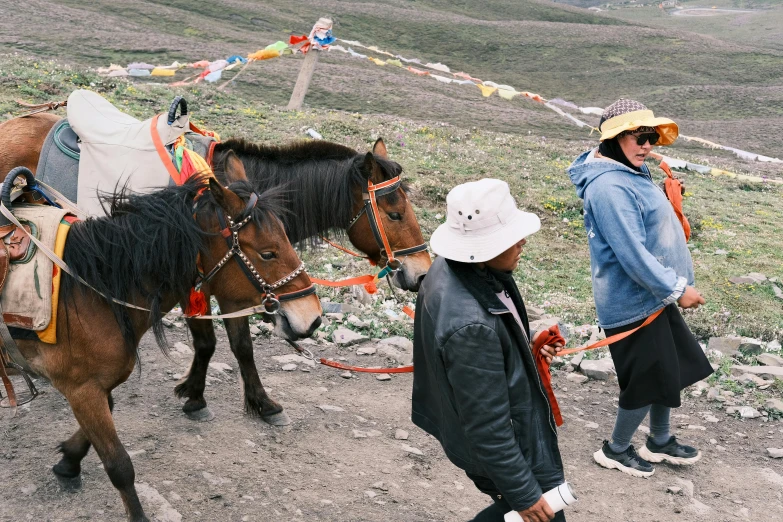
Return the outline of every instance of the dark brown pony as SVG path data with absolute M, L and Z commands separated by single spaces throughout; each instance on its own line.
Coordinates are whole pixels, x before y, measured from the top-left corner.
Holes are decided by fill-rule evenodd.
M 248 181 L 236 181 L 225 189 L 213 178 L 197 178 L 177 187 L 169 187 L 147 195 L 119 194 L 107 197 L 109 216 L 73 223 L 62 258 L 72 269 L 100 293 L 149 309 L 145 312 L 114 304 L 64 273 L 57 311 L 57 344 L 46 344 L 33 340 L 18 340 L 19 349 L 34 371 L 47 378 L 67 399 L 81 428 L 59 447 L 63 456 L 53 471 L 62 482 L 79 484 L 80 464 L 90 447 L 94 446 L 113 485 L 119 490 L 130 521 L 147 521 L 134 485 L 135 473 L 130 458 L 117 435 L 112 417 L 112 391 L 129 377 L 138 359 L 137 350 L 142 335 L 152 326 L 160 345 L 166 351 L 161 317 L 186 295 L 203 269 L 208 272 L 230 252 L 221 230 L 225 230 L 222 222 L 245 223 L 238 232 L 238 246 L 264 280 L 273 283 L 293 273 L 301 264 L 276 214 L 280 209 L 273 192 L 255 193 Z M 209 292 L 217 298 L 224 313 L 261 304 L 262 296 L 237 262 L 224 263 L 209 284 Z M 316 297 L 312 295 L 283 303 L 280 315 L 292 337 L 310 334 L 320 323 L 321 308 Z M 279 294 L 310 287 L 310 279 L 302 272 L 278 290 Z
M 214 152 L 215 173 L 219 180 L 223 177 L 226 165 L 232 165 L 236 158 L 242 162 L 248 178 L 257 190 L 284 189 L 283 203 L 287 211 L 282 218 L 292 243 L 301 243 L 321 235 L 346 236 L 355 247 L 382 269 L 387 260 L 371 231 L 368 219 L 363 216 L 351 224 L 364 205 L 363 193 L 369 180 L 377 184 L 400 175 L 403 170 L 399 164 L 388 159 L 385 145 L 379 138 L 371 153 L 361 153 L 341 145 L 324 141 L 306 141 L 279 147 L 257 145 L 244 140 L 230 139 L 216 145 Z M 253 346 L 247 318 L 224 320 L 231 348 L 237 359 L 245 384 L 245 403 L 247 413 L 259 415 L 270 424 L 282 425 L 290 422 L 281 405 L 254 391 L 263 389 L 253 357 Z M 207 367 L 215 348 L 215 335 L 212 323 L 188 321 L 194 336 L 195 355 L 187 379 L 175 388 L 177 395 L 188 399 L 182 409 L 193 418 L 211 418 L 204 395 Z M 378 207 L 392 250 L 404 250 L 424 243 L 416 216 L 402 184 L 397 190 L 378 198 Z M 431 264 L 430 256 L 425 250 L 406 256 L 401 256 L 402 266 L 393 279 L 396 285 L 406 290 L 416 291 Z
M 385 145 L 380 138 L 375 144 L 372 152 L 362 153 L 341 145 L 324 141 L 301 142 L 279 147 L 257 145 L 244 140 L 231 139 L 216 146 L 213 161 L 215 173 L 222 178 L 227 169 L 239 170 L 243 167 L 254 186 L 262 190 L 274 187 L 285 187 L 284 206 L 291 211 L 282 217 L 291 241 L 297 244 L 320 235 L 346 236 L 356 248 L 382 267 L 386 261 L 365 217 L 349 226 L 364 204 L 363 193 L 368 181 L 379 183 L 401 174 L 402 167 L 389 159 Z M 244 385 L 245 408 L 248 414 L 259 416 L 272 425 L 284 425 L 290 422 L 281 405 L 270 398 L 263 387 L 254 362 L 252 340 L 247 319 L 224 320 L 231 348 L 238 362 Z M 193 334 L 195 356 L 186 380 L 174 389 L 178 396 L 187 398 L 182 410 L 190 417 L 199 420 L 211 418 L 204 395 L 208 363 L 215 351 L 216 339 L 213 326 L 209 321 L 189 320 L 188 325 Z M 0 125 L 0 139 L 17 144 L 0 151 L 0 166 L 25 165 L 34 172 L 39 158 L 26 152 L 26 147 L 40 152 L 48 132 L 59 118 L 40 114 L 31 117 L 12 119 Z M 394 192 L 378 198 L 378 204 L 384 227 L 393 250 L 402 250 L 424 243 L 417 219 L 403 186 Z M 393 278 L 396 285 L 406 290 L 415 291 L 432 263 L 427 251 L 403 257 L 403 265 Z

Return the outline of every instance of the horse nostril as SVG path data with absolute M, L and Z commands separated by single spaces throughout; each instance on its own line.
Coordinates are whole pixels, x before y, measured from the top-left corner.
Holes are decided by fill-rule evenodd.
M 322 320 L 320 316 L 319 316 L 311 323 L 310 327 L 306 333 L 305 337 L 309 337 L 312 336 L 315 331 L 319 328 L 322 323 Z

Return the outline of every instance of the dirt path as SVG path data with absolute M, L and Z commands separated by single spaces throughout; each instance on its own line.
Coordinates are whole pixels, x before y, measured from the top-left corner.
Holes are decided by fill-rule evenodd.
M 729 9 L 698 8 L 697 8 L 690 8 L 686 9 L 678 9 L 671 12 L 672 16 L 698 16 L 702 17 L 707 16 L 711 16 L 735 14 L 748 14 L 758 12 L 753 10 Z
M 176 376 L 187 369 L 190 356 L 175 352 L 167 361 L 148 336 L 142 341 L 142 378 L 135 374 L 115 394 L 115 416 L 120 436 L 133 458 L 142 501 L 150 518 L 166 522 L 213 520 L 309 520 L 372 521 L 467 520 L 489 501 L 446 459 L 436 441 L 412 425 L 409 419 L 411 374 L 396 376 L 384 383 L 369 374 L 342 379 L 339 371 L 322 367 L 285 373 L 271 356 L 290 353 L 284 343 L 259 338 L 255 355 L 272 396 L 284 404 L 294 424 L 276 429 L 244 414 L 235 364 L 221 332 L 215 361 L 227 363 L 235 370 L 228 372 L 211 369 L 207 397 L 216 419 L 199 424 L 184 417 L 172 392 Z M 765 447 L 783 447 L 783 423 L 733 420 L 704 399 L 689 397 L 674 419 L 675 430 L 704 450 L 705 458 L 694 468 L 676 469 L 661 465 L 651 480 L 633 479 L 598 467 L 590 457 L 610 430 L 617 397 L 616 383 L 575 385 L 559 374 L 555 378 L 566 423 L 559 434 L 567 474 L 581 500 L 569 514 L 569 521 L 721 521 L 726 520 L 783 521 L 783 463 L 765 457 Z M 77 427 L 66 401 L 51 387 L 43 386 L 44 394 L 12 419 L 7 409 L 0 411 L 0 481 L 4 489 L 0 521 L 124 521 L 122 506 L 94 451 L 84 461 L 82 490 L 63 493 L 49 469 L 57 460 L 56 445 Z M 316 353 L 357 359 L 350 352 L 330 345 L 316 347 Z M 183 328 L 170 329 L 170 342 L 187 341 Z M 409 441 L 394 440 L 397 428 L 410 432 Z M 403 449 L 404 444 L 421 450 L 423 456 L 413 455 Z M 322 411 L 318 405 L 338 406 L 344 411 Z M 719 423 L 705 422 L 704 413 L 717 416 Z M 682 488 L 682 494 L 666 493 L 669 485 Z M 706 430 L 682 428 L 701 424 Z

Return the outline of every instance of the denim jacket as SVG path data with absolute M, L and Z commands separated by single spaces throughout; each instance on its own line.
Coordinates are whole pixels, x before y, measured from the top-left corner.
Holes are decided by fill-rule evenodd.
M 642 319 L 680 298 L 687 285 L 693 285 L 693 266 L 682 227 L 663 191 L 653 181 L 646 165 L 642 165 L 642 172 L 637 172 L 611 159 L 595 157 L 596 149 L 581 154 L 567 170 L 579 196 L 584 202 L 584 223 L 590 249 L 593 292 L 600 325 L 605 328 L 616 328 Z

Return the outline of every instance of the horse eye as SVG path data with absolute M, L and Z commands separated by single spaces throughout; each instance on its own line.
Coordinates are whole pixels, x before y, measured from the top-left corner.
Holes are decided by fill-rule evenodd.
M 390 212 L 392 213 L 388 213 L 389 218 L 395 221 L 401 221 L 402 218 L 400 214 L 396 212 Z
M 273 259 L 276 257 L 274 253 L 275 252 L 262 252 L 260 255 L 262 259 L 268 261 Z

